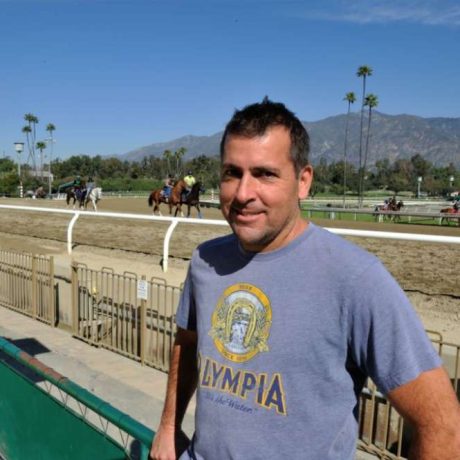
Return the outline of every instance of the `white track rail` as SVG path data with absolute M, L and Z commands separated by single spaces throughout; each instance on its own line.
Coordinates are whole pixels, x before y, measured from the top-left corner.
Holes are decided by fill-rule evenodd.
M 194 218 L 183 218 L 158 216 L 127 213 L 101 212 L 96 212 L 73 210 L 69 210 L 41 207 L 34 207 L 10 205 L 0 205 L 0 209 L 9 209 L 23 211 L 64 214 L 72 216 L 67 229 L 67 245 L 68 253 L 72 254 L 72 238 L 73 228 L 79 216 L 103 218 L 119 218 L 123 219 L 167 222 L 171 223 L 166 232 L 163 247 L 163 269 L 166 273 L 168 267 L 169 247 L 169 243 L 174 230 L 178 224 L 194 224 L 205 225 L 228 226 L 227 222 L 223 220 L 200 219 Z M 404 240 L 456 244 L 460 244 L 460 237 L 435 235 L 391 232 L 358 230 L 333 228 L 325 228 L 333 233 L 348 236 Z

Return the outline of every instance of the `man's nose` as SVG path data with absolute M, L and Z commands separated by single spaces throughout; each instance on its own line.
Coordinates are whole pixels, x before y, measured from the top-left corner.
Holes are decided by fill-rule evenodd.
M 244 174 L 240 179 L 238 185 L 235 196 L 235 199 L 241 203 L 244 203 L 254 199 L 256 192 L 257 182 L 254 177 L 249 174 Z

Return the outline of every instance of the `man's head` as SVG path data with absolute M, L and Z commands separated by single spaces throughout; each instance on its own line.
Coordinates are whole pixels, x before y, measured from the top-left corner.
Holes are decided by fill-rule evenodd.
M 192 170 L 188 170 L 187 175 L 192 175 Z
M 271 251 L 287 244 L 304 230 L 307 224 L 301 219 L 298 201 L 307 197 L 313 175 L 312 168 L 308 164 L 308 135 L 299 120 L 282 105 L 265 100 L 260 104 L 251 105 L 236 113 L 227 126 L 221 144 L 221 177 L 220 198 L 222 212 L 244 249 L 254 252 Z
M 280 126 L 286 128 L 290 135 L 291 142 L 290 155 L 294 165 L 297 175 L 309 162 L 309 153 L 310 147 L 309 136 L 306 130 L 298 118 L 281 103 L 272 102 L 266 96 L 262 102 L 249 105 L 241 110 L 235 112 L 232 118 L 228 123 L 225 129 L 220 146 L 220 155 L 222 160 L 224 154 L 226 141 L 229 136 L 238 136 L 251 138 L 263 136 L 269 129 L 275 126 Z

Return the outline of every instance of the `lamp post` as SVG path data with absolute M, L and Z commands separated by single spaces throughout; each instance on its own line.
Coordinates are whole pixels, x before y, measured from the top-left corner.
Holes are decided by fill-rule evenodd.
M 454 176 L 452 174 L 449 178 L 450 189 L 451 188 L 452 190 L 454 180 Z
M 24 143 L 22 142 L 15 142 L 14 144 L 16 153 L 18 154 L 18 167 L 19 187 L 19 195 L 22 199 L 23 197 L 23 188 L 21 174 L 21 163 L 20 156 L 23 151 L 24 147 Z
M 51 165 L 53 153 L 53 144 L 56 142 L 54 138 L 52 137 L 48 137 L 50 138 L 45 139 L 45 142 L 51 144 L 49 160 L 48 175 L 48 194 L 51 195 L 52 182 L 51 175 Z
M 418 176 L 417 181 L 418 185 L 417 192 L 417 198 L 420 198 L 420 192 L 421 184 L 423 179 L 422 176 Z

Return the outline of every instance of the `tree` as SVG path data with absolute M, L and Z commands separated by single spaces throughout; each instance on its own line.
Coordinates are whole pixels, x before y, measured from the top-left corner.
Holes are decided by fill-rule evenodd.
M 171 174 L 171 160 L 173 156 L 172 152 L 169 150 L 165 150 L 163 153 L 163 158 L 166 162 L 166 166 L 167 172 L 166 170 L 166 175 Z
M 346 175 L 347 153 L 348 136 L 349 122 L 349 118 L 350 114 L 351 106 L 356 100 L 354 92 L 348 92 L 343 100 L 346 100 L 348 104 L 345 133 L 344 150 L 343 176 L 343 206 L 345 209 L 346 180 Z
M 182 147 L 175 151 L 173 156 L 175 160 L 175 169 L 174 173 L 175 177 L 180 177 L 182 174 L 182 167 L 181 169 L 182 163 L 182 159 L 186 152 L 186 148 Z
M 372 109 L 378 105 L 378 99 L 376 95 L 372 94 L 368 94 L 365 99 L 365 106 L 369 107 L 368 114 L 368 123 L 366 140 L 366 144 L 365 148 L 363 165 L 361 173 L 360 182 L 360 194 L 359 192 L 360 200 L 360 206 L 362 205 L 364 190 L 364 176 L 366 172 L 368 155 L 369 144 L 371 124 Z
M 42 141 L 40 141 L 36 143 L 36 147 L 40 152 L 40 175 L 42 181 L 43 179 L 43 151 L 46 147 L 46 143 Z
M 36 170 L 35 148 L 36 146 L 36 126 L 39 122 L 39 119 L 34 115 L 30 113 L 24 114 L 24 120 L 28 121 L 28 125 L 29 131 L 24 131 L 23 127 L 23 132 L 26 132 L 29 135 L 27 140 L 29 151 L 29 156 L 27 162 L 31 157 L 34 169 Z M 30 140 L 28 139 L 30 135 Z
M 372 75 L 373 71 L 371 67 L 366 65 L 363 65 L 358 68 L 356 75 L 360 78 L 362 77 L 363 81 L 362 102 L 361 108 L 360 129 L 359 155 L 359 171 L 362 167 L 362 149 L 363 127 L 363 123 L 365 107 L 366 81 L 367 77 Z

